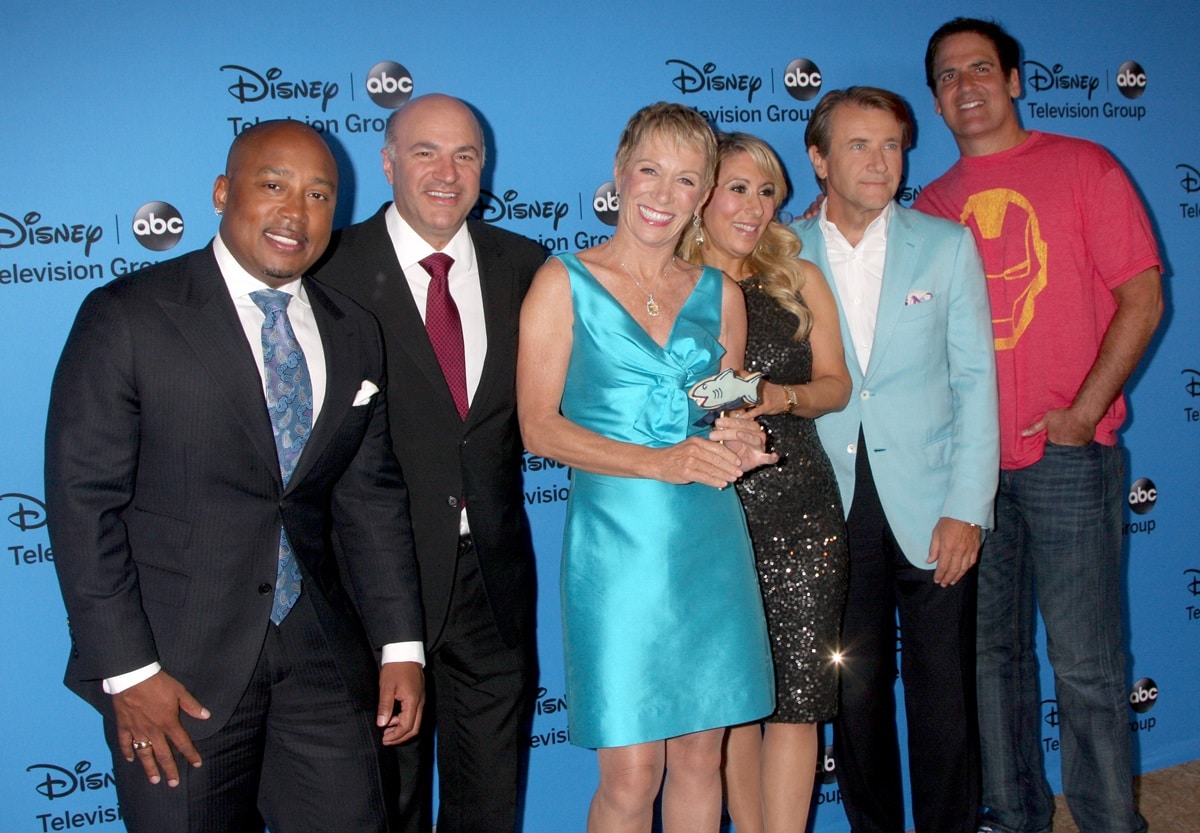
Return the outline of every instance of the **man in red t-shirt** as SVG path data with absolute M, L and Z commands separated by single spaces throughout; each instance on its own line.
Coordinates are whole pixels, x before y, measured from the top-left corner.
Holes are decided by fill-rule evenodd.
M 1147 216 L 1125 173 L 1105 150 L 1088 141 L 1022 129 L 1014 102 L 1020 94 L 1017 42 L 995 23 L 957 17 L 933 33 L 926 54 L 926 74 L 936 110 L 955 137 L 962 158 L 922 192 L 914 207 L 964 224 L 973 230 L 988 277 L 1000 392 L 1001 468 L 995 530 L 985 542 L 979 565 L 977 664 L 984 814 L 980 832 L 1049 833 L 1054 803 L 1043 769 L 1034 636 L 1034 585 L 1046 629 L 1058 700 L 1064 791 L 1076 823 L 1086 833 L 1141 833 L 1147 825 L 1133 807 L 1120 590 L 1122 466 L 1115 435 L 1126 414 L 1121 389 L 1145 351 L 1162 314 L 1160 260 Z

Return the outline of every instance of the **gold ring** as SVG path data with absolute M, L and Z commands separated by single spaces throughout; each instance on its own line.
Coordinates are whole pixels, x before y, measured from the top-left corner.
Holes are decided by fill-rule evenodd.
M 138 751 L 152 747 L 152 741 L 148 740 L 143 740 L 139 741 L 133 741 L 131 745 L 133 750 Z

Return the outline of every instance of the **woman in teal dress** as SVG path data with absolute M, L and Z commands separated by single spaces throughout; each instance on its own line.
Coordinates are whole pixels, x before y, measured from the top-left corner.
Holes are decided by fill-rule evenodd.
M 596 248 L 550 260 L 537 274 L 522 311 L 517 403 L 527 449 L 572 466 L 562 565 L 563 629 L 571 743 L 597 749 L 601 780 L 589 810 L 588 831 L 650 831 L 655 796 L 663 785 L 662 822 L 666 833 L 717 831 L 721 813 L 720 758 L 724 727 L 762 718 L 774 708 L 772 665 L 751 545 L 733 483 L 748 469 L 776 458 L 763 452 L 763 433 L 749 418 L 724 418 L 711 430 L 687 392 L 698 382 L 727 368 L 741 368 L 746 334 L 744 305 L 738 285 L 714 269 L 696 267 L 672 256 L 680 235 L 695 219 L 712 185 L 716 157 L 715 138 L 701 115 L 681 105 L 660 103 L 641 109 L 626 126 L 617 153 L 613 179 L 621 202 L 614 237 Z

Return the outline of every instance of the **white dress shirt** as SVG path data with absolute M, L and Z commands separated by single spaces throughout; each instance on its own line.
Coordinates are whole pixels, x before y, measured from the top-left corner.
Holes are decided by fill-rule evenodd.
M 468 405 L 472 402 L 480 380 L 487 350 L 487 337 L 480 277 L 473 243 L 465 222 L 441 251 L 454 259 L 448 278 L 449 291 L 459 312 L 463 331 L 467 395 Z M 386 227 L 419 313 L 424 321 L 429 286 L 431 278 L 419 261 L 437 251 L 401 217 L 393 202 L 385 212 Z M 464 507 L 460 516 L 460 535 L 469 534 L 468 508 Z
M 268 287 L 242 268 L 218 234 L 214 239 L 213 248 L 217 262 L 253 354 L 260 359 L 256 364 L 263 383 L 265 404 L 266 372 L 263 362 L 261 333 L 265 315 L 250 296 L 254 292 Z M 316 426 L 326 391 L 327 377 L 323 346 L 315 317 L 302 281 L 297 280 L 276 288 L 294 296 L 287 308 L 287 317 L 304 354 L 313 390 L 313 406 L 312 425 Z M 161 669 L 161 665 L 155 662 L 141 668 L 103 680 L 103 689 L 110 694 L 116 694 L 151 677 Z M 423 643 L 416 641 L 383 645 L 382 662 L 413 661 L 424 663 Z
M 857 246 L 852 246 L 839 229 L 827 219 L 828 201 L 822 201 L 819 214 L 819 226 L 825 241 L 828 260 L 835 288 L 839 295 L 860 369 L 865 375 L 872 349 L 885 263 L 888 225 L 894 203 L 890 202 L 868 226 Z

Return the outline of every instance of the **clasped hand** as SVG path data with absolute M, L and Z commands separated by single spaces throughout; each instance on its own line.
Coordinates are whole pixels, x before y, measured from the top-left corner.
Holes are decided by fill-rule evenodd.
M 778 461 L 778 454 L 766 451 L 766 435 L 755 421 L 739 412 L 717 418 L 708 438 L 693 437 L 675 445 L 656 450 L 660 458 L 660 475 L 658 479 L 675 484 L 700 483 L 721 489 L 738 479 L 746 472 Z

